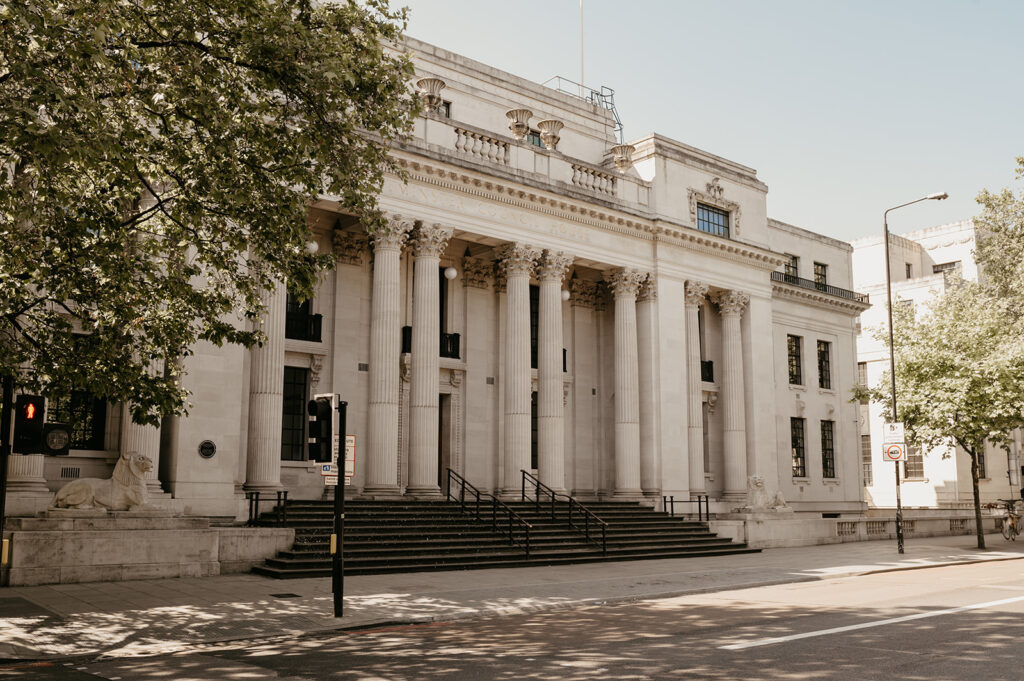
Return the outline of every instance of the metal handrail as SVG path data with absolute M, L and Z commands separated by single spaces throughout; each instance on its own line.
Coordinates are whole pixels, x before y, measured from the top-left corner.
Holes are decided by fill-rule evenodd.
M 663 496 L 663 510 L 668 513 L 671 517 L 675 517 L 675 503 L 697 504 L 697 519 L 701 522 L 710 520 L 709 499 L 708 495 L 697 495 L 696 499 L 687 499 L 675 500 L 674 496 Z
M 557 519 L 556 508 L 556 500 L 563 497 L 568 503 L 568 515 L 567 522 L 570 529 L 583 532 L 587 541 L 597 543 L 597 539 L 591 539 L 590 523 L 592 518 L 601 530 L 600 544 L 603 555 L 607 555 L 607 533 L 608 523 L 599 518 L 596 514 L 570 495 L 556 492 L 526 470 L 521 470 L 521 501 L 527 501 L 526 489 L 528 477 L 534 489 L 535 512 L 540 512 L 540 502 L 541 491 L 545 492 L 550 498 L 550 514 L 553 519 Z M 583 512 L 583 529 L 573 523 L 573 512 L 574 506 Z
M 530 534 L 532 526 L 513 510 L 504 503 L 489 493 L 482 492 L 449 467 L 447 471 L 446 488 L 446 499 L 459 501 L 462 513 L 469 513 L 480 521 L 486 521 L 486 507 L 481 514 L 481 502 L 490 505 L 490 518 L 493 531 L 508 535 L 510 545 L 517 545 L 523 546 L 527 560 L 530 556 Z M 467 489 L 473 497 L 470 502 L 474 506 L 467 511 Z M 517 539 L 515 527 L 522 528 L 522 540 Z M 459 487 L 457 495 L 453 495 L 453 480 Z M 504 515 L 502 519 L 503 529 L 499 524 L 499 509 Z
M 869 298 L 868 294 L 863 294 L 827 284 L 803 278 L 783 272 L 773 271 L 771 274 L 771 280 L 785 283 L 802 288 L 818 291 L 839 297 L 848 299 L 863 303 L 869 303 Z
M 259 491 L 251 491 L 246 493 L 249 507 L 247 526 L 256 526 L 260 521 L 260 504 L 263 500 Z M 288 490 L 278 490 L 274 492 L 276 499 L 276 507 L 274 508 L 276 525 L 281 526 L 287 524 L 287 506 Z

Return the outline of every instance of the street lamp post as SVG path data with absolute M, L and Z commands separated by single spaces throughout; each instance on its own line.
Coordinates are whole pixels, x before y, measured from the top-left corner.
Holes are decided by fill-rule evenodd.
M 891 282 L 891 267 L 889 247 L 889 232 L 887 222 L 887 215 L 891 211 L 920 202 L 927 200 L 942 200 L 948 198 L 948 193 L 942 192 L 932 194 L 888 209 L 883 213 L 885 266 L 888 314 L 888 328 L 891 386 L 892 414 L 892 423 L 898 423 L 898 417 L 896 391 L 892 301 Z M 894 462 L 896 499 L 896 530 L 898 554 L 904 554 L 904 542 L 902 522 L 902 513 L 899 462 Z

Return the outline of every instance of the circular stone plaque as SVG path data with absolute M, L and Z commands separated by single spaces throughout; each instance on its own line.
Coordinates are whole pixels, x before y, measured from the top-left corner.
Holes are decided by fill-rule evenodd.
M 209 459 L 213 457 L 217 450 L 216 444 L 210 440 L 203 440 L 198 447 L 198 453 L 202 458 Z

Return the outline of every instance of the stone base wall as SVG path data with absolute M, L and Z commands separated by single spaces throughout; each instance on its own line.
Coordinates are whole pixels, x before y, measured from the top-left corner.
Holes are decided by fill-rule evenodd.
M 129 513 L 107 513 L 88 517 L 46 518 L 9 518 L 7 536 L 11 541 L 10 566 L 0 573 L 0 583 L 12 586 L 134 580 L 159 578 L 212 576 L 224 573 L 243 572 L 262 560 L 290 547 L 294 539 L 294 530 L 284 528 L 210 527 L 206 518 L 156 517 L 134 517 Z

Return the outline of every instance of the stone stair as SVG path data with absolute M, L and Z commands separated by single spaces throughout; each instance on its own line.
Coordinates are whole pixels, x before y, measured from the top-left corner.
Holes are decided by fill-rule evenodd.
M 346 501 L 344 554 L 346 575 L 566 564 L 618 560 L 632 560 L 733 554 L 759 551 L 710 533 L 705 523 L 673 517 L 633 502 L 588 502 L 587 507 L 608 524 L 606 553 L 600 547 L 600 529 L 592 522 L 591 542 L 566 525 L 567 503 L 555 504 L 555 518 L 551 518 L 551 503 L 541 504 L 539 509 L 533 502 L 515 502 L 507 504 L 531 525 L 529 558 L 521 545 L 512 545 L 506 535 L 493 531 L 490 520 L 477 520 L 452 501 Z M 333 501 L 287 501 L 287 525 L 295 530 L 294 546 L 253 569 L 257 573 L 278 578 L 324 577 L 330 575 L 329 537 L 332 531 Z M 259 524 L 276 525 L 274 510 L 262 515 Z

